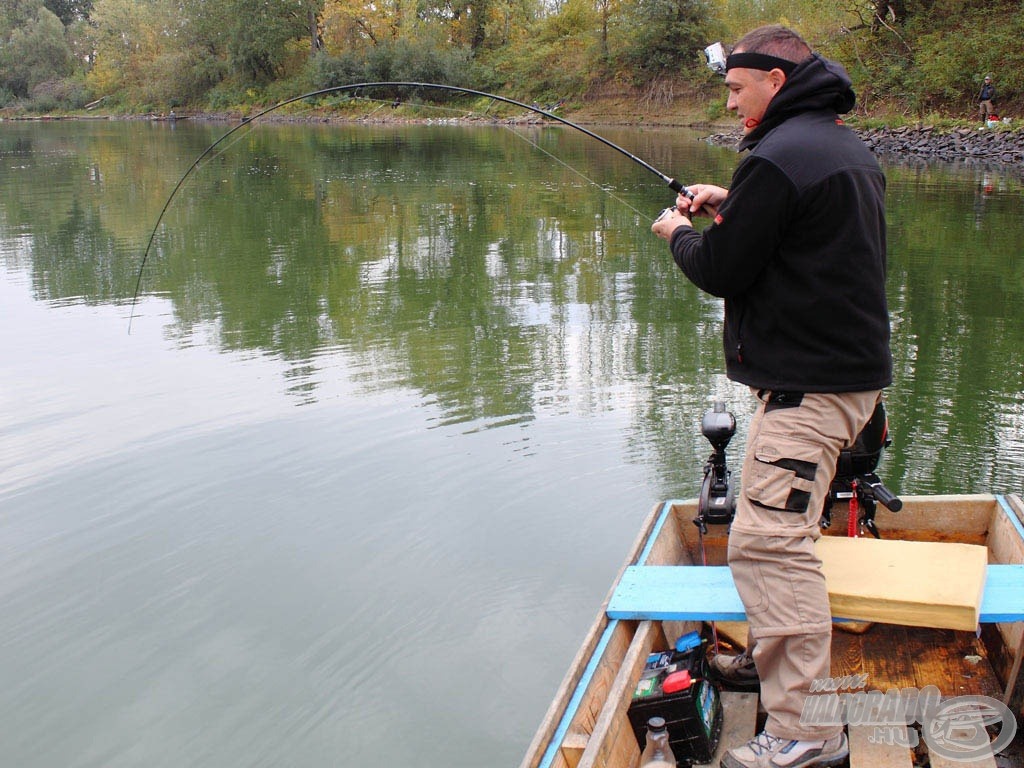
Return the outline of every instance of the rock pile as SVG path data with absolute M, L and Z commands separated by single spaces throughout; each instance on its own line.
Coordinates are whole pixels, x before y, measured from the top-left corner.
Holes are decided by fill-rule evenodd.
M 903 127 L 892 129 L 872 129 L 857 132 L 867 145 L 877 154 L 889 154 L 910 155 L 931 159 L 947 161 L 975 160 L 1011 164 L 1018 164 L 1024 161 L 1024 133 L 1001 127 L 992 129 L 974 128 L 962 128 L 944 132 L 929 127 L 915 128 Z
M 926 126 L 921 128 L 909 127 L 857 130 L 858 134 L 876 154 L 954 162 L 979 162 L 989 164 L 994 163 L 1012 165 L 1024 163 L 1024 131 L 1015 130 L 1002 126 L 994 128 L 962 128 L 945 131 Z M 717 134 L 707 137 L 708 142 L 718 146 L 735 147 L 740 137 L 739 132 Z

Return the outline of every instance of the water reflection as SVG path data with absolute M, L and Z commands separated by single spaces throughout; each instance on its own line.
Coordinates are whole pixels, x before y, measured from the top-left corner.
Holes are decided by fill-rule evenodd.
M 1017 227 L 1012 222 L 1019 212 L 1022 182 L 1008 171 L 969 169 L 963 176 L 943 168 L 890 169 L 890 306 L 893 316 L 897 384 L 889 394 L 894 434 L 904 447 L 891 456 L 888 470 L 908 484 L 922 483 L 927 487 L 997 487 L 1017 480 L 1006 468 L 1019 466 L 1019 449 L 998 449 L 1000 422 L 1009 412 L 1004 405 L 1019 402 L 1024 364 L 1012 310 L 1024 289 L 1024 269 L 1016 255 Z M 979 178 L 1000 186 L 1000 194 L 988 201 L 980 229 L 972 200 Z M 963 449 L 968 443 L 979 447 L 977 455 Z
M 300 402 L 315 402 L 329 355 L 343 349 L 358 370 L 372 371 L 373 385 L 407 387 L 434 397 L 453 421 L 519 422 L 553 399 L 550 392 L 592 391 L 592 386 L 553 386 L 565 376 L 610 382 L 689 378 L 695 370 L 717 370 L 716 309 L 681 280 L 634 211 L 656 209 L 666 192 L 616 153 L 597 151 L 565 130 L 529 128 L 529 140 L 573 168 L 557 165 L 502 128 L 416 127 L 307 127 L 265 125 L 244 133 L 195 172 L 166 215 L 143 278 L 143 294 L 169 297 L 175 318 L 166 331 L 182 346 L 211 343 L 226 351 L 257 352 L 288 360 L 283 388 Z M 928 455 L 939 472 L 941 447 L 960 412 L 988 445 L 997 419 L 983 419 L 970 406 L 993 393 L 1016 394 L 1022 359 L 1012 311 L 1022 297 L 1021 265 L 1016 256 L 1021 179 L 995 168 L 953 169 L 919 164 L 889 167 L 891 286 L 898 382 L 891 396 L 896 433 L 917 446 L 938 441 Z M 5 125 L 0 150 L 7 163 L 3 213 L 5 263 L 31 271 L 36 296 L 55 303 L 124 304 L 133 294 L 141 244 L 174 179 L 221 126 L 175 131 L 114 124 L 71 132 Z M 651 132 L 616 137 L 658 163 L 711 180 L 727 179 L 735 157 L 722 152 Z M 624 205 L 581 179 L 579 173 L 617 191 Z
M 225 351 L 270 355 L 288 361 L 282 388 L 299 402 L 315 402 L 331 356 L 340 350 L 379 387 L 404 387 L 431 396 L 446 412 L 446 423 L 483 419 L 497 424 L 518 423 L 570 394 L 632 381 L 685 380 L 696 371 L 718 371 L 717 304 L 697 295 L 675 272 L 635 211 L 656 210 L 666 191 L 626 160 L 559 129 L 527 128 L 534 151 L 512 132 L 496 128 L 263 126 L 245 132 L 196 171 L 168 211 L 143 276 L 143 294 L 168 297 L 175 317 L 165 331 L 181 345 L 212 344 Z M 1020 304 L 1023 268 L 1016 256 L 1021 178 L 997 167 L 955 169 L 919 163 L 889 167 L 891 290 L 898 381 L 890 396 L 895 433 L 924 451 L 930 468 L 904 466 L 897 471 L 917 477 L 951 472 L 961 482 L 965 473 L 943 465 L 942 448 L 959 430 L 970 430 L 967 443 L 993 444 L 997 420 L 979 413 L 995 392 L 1011 401 L 1018 390 L 1022 354 L 1012 307 Z M 176 130 L 113 124 L 69 131 L 7 125 L 0 135 L 0 152 L 6 161 L 3 209 L 4 263 L 30 271 L 36 297 L 55 303 L 124 304 L 133 293 L 140 246 L 176 175 L 222 127 L 210 126 Z M 618 139 L 663 166 L 711 180 L 726 180 L 736 157 L 664 133 L 636 131 Z M 652 398 L 650 413 L 667 405 Z

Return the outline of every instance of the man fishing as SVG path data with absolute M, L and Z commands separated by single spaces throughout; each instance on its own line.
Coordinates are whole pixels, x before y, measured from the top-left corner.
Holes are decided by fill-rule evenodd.
M 853 108 L 855 96 L 844 68 L 814 53 L 798 33 L 780 26 L 767 26 L 744 35 L 726 61 L 727 105 L 744 127 L 739 149 L 750 151 L 734 171 L 729 189 L 707 184 L 689 185 L 693 198 L 680 194 L 674 207 L 652 225 L 653 232 L 669 242 L 675 262 L 697 287 L 725 300 L 724 342 L 727 376 L 748 386 L 758 401 L 750 425 L 736 514 L 730 533 L 728 560 L 749 621 L 751 642 L 745 655 L 716 659 L 717 669 L 738 674 L 753 660 L 767 717 L 764 731 L 722 759 L 723 768 L 800 768 L 835 765 L 849 754 L 842 725 L 803 723 L 799 719 L 813 679 L 830 677 L 831 618 L 827 590 L 814 544 L 820 536 L 819 520 L 840 450 L 852 445 L 891 382 L 890 331 L 884 284 L 886 264 L 885 179 L 872 153 L 837 117 Z M 690 223 L 694 214 L 709 214 L 713 221 L 700 233 Z

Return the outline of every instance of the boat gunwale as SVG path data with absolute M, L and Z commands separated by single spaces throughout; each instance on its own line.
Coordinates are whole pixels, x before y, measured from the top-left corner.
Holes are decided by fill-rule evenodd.
M 606 646 L 611 633 L 620 621 L 607 616 L 607 608 L 626 568 L 631 565 L 641 564 L 663 529 L 664 522 L 671 513 L 676 500 L 667 500 L 654 505 L 642 524 L 641 528 L 600 607 L 597 617 L 590 627 L 579 650 L 575 656 L 550 705 L 540 727 L 533 737 L 520 768 L 536 768 L 550 765 L 554 757 L 553 752 L 560 747 L 566 733 L 576 715 L 576 709 L 589 684 L 588 670 L 592 672 L 600 660 L 595 651 Z

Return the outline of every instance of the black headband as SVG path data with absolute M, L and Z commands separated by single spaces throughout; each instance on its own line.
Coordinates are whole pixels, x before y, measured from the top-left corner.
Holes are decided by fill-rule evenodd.
M 767 71 L 778 68 L 787 76 L 796 68 L 797 63 L 771 55 L 753 52 L 738 52 L 728 56 L 726 62 L 726 70 L 737 68 L 743 68 Z

